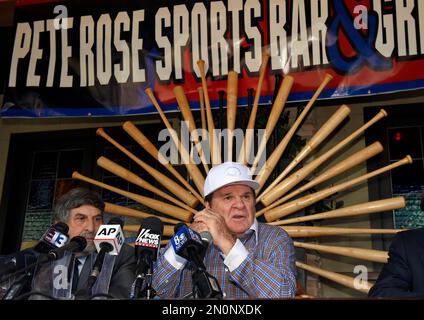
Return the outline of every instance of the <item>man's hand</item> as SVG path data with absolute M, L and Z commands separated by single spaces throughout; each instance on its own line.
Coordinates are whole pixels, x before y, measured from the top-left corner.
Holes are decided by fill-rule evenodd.
M 223 217 L 219 214 L 209 209 L 206 208 L 201 211 L 195 214 L 194 221 L 191 226 L 192 229 L 198 232 L 209 231 L 212 235 L 214 244 L 221 250 L 224 255 L 227 255 L 236 242 L 236 237 L 228 228 Z

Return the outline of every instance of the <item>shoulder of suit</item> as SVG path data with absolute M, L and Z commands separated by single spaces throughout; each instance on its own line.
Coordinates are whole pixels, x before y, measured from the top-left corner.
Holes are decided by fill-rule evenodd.
M 279 226 L 270 225 L 266 223 L 260 222 L 258 222 L 258 231 L 259 235 L 263 232 L 264 232 L 271 235 L 271 234 L 275 234 L 275 236 L 288 237 L 288 233 L 282 228 Z
M 124 254 L 134 254 L 134 247 L 126 243 L 125 242 L 121 248 L 120 255 L 121 253 Z
M 413 238 L 419 238 L 424 240 L 424 227 L 420 227 L 422 228 L 411 229 L 399 232 L 398 235 L 400 237 L 407 240 Z

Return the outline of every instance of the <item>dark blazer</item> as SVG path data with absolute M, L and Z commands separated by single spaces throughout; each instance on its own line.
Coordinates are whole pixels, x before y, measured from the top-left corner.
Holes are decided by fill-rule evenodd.
M 408 298 L 424 298 L 424 228 L 418 228 L 401 232 L 396 235 L 389 249 L 389 258 L 388 263 L 384 265 L 380 274 L 375 284 L 369 292 L 369 297 L 392 297 L 397 298 L 401 297 Z
M 125 243 L 115 261 L 108 294 L 117 299 L 129 299 L 132 285 L 135 278 L 135 270 L 136 264 L 134 252 L 134 248 L 126 244 Z M 86 290 L 87 280 L 97 255 L 96 252 L 88 256 L 81 271 L 78 282 L 76 293 L 76 299 L 86 297 L 85 288 Z

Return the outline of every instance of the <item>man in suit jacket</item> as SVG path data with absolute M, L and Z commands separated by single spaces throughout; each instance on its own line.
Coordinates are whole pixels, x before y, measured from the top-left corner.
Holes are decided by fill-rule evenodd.
M 99 228 L 103 223 L 103 215 L 105 204 L 97 193 L 83 188 L 76 188 L 71 190 L 60 198 L 55 206 L 54 215 L 55 223 L 60 222 L 65 222 L 69 227 L 69 235 L 70 239 L 76 236 L 81 236 L 85 237 L 87 241 L 87 245 L 84 251 L 76 254 L 76 258 L 80 263 L 78 269 L 79 277 L 73 278 L 77 285 L 73 284 L 73 291 L 78 299 L 79 293 L 82 298 L 86 297 L 85 288 L 88 278 L 97 255 L 93 240 Z M 124 244 L 114 263 L 108 294 L 114 298 L 123 299 L 129 299 L 131 288 L 135 275 L 135 263 L 134 249 L 128 245 Z
M 396 235 L 389 249 L 389 258 L 388 263 L 384 265 L 382 270 L 375 284 L 369 292 L 369 297 L 415 298 L 424 298 L 424 228 L 419 228 L 401 232 Z
M 121 249 L 121 250 L 114 263 L 108 294 L 112 297 L 118 299 L 129 299 L 131 289 L 134 279 L 135 271 L 134 248 L 125 243 Z M 90 274 L 97 255 L 94 251 L 92 254 L 88 255 L 81 270 L 78 278 L 76 278 L 77 282 L 76 286 L 73 285 L 73 291 L 77 299 L 83 299 L 88 297 L 86 289 L 88 278 Z

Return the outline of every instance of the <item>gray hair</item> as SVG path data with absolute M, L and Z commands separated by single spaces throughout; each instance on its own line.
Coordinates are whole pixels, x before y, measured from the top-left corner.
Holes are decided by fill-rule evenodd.
M 102 215 L 104 211 L 105 205 L 103 201 L 98 193 L 84 188 L 76 188 L 71 190 L 59 198 L 55 206 L 53 215 L 55 221 L 59 222 L 63 222 L 67 223 L 71 209 L 78 208 L 84 205 L 89 205 L 94 207 L 100 210 Z

